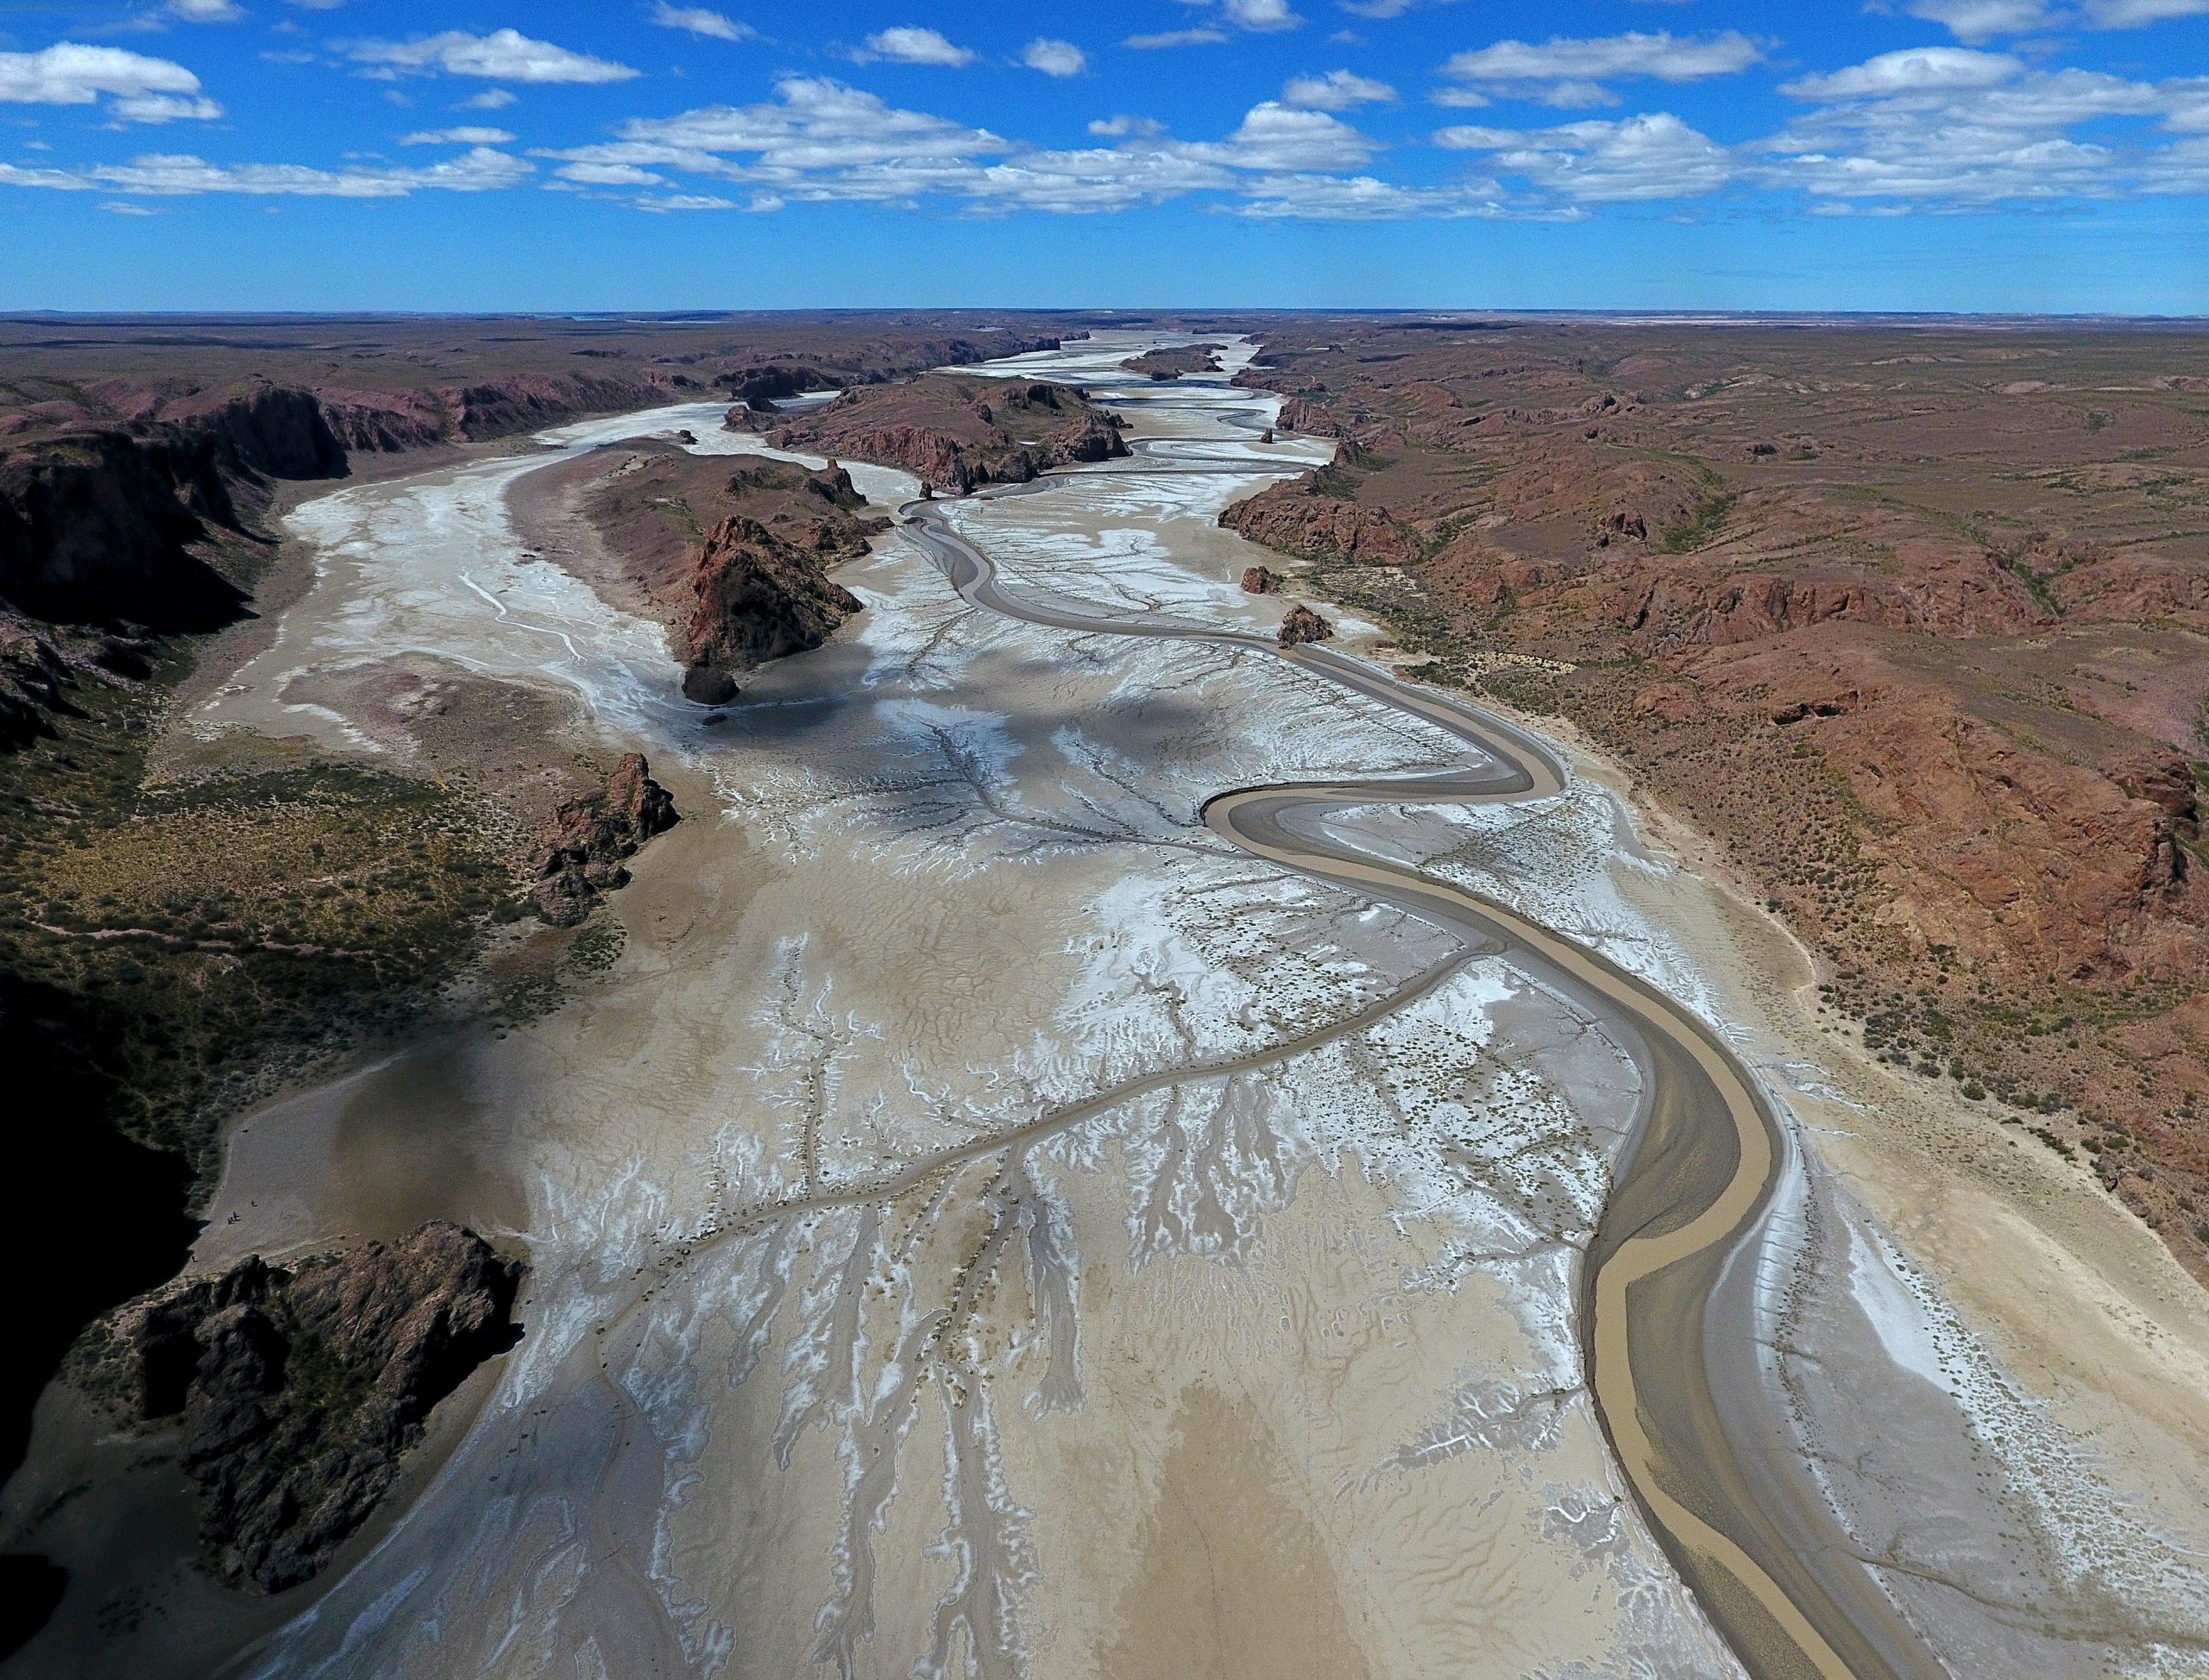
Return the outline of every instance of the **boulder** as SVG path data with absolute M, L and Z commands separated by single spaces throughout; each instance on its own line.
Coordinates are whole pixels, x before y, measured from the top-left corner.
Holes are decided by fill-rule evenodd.
M 1292 607 L 1283 620 L 1277 633 L 1281 645 L 1289 647 L 1326 640 L 1332 638 L 1334 632 L 1331 623 L 1307 606 L 1300 604 Z
M 1262 564 L 1245 568 L 1241 577 L 1240 586 L 1243 592 L 1260 595 L 1275 592 L 1282 581 L 1280 576 Z

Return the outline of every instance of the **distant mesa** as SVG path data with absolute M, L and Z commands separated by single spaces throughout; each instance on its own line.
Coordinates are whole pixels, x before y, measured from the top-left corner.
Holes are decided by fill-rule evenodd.
M 1174 381 L 1188 374 L 1224 371 L 1218 357 L 1225 346 L 1217 343 L 1199 343 L 1152 350 L 1123 361 L 1119 366 L 1159 382 Z
M 732 430 L 763 430 L 775 449 L 864 460 L 903 469 L 920 480 L 925 492 L 961 496 L 986 483 L 1024 483 L 1053 469 L 1128 456 L 1119 417 L 1095 405 L 1077 387 L 1041 381 L 1023 384 L 980 377 L 930 374 L 903 383 L 847 390 L 823 407 L 780 425 L 742 407 L 730 410 L 727 423 Z

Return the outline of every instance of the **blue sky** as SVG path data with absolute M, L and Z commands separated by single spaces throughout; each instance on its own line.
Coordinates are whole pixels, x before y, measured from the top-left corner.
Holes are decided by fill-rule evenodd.
M 1561 7 L 1476 0 L 1122 0 L 1113 5 L 896 0 L 499 4 L 496 0 L 139 0 L 138 4 L 0 4 L 0 307 L 110 309 L 672 309 L 898 305 L 2051 310 L 2209 314 L 2209 0 L 1892 0 L 1809 7 L 1687 0 Z

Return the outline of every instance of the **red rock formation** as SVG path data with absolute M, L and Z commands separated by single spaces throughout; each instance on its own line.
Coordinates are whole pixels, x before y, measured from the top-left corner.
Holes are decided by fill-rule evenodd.
M 752 519 L 732 516 L 713 530 L 697 559 L 694 582 L 695 604 L 685 639 L 685 693 L 704 703 L 720 703 L 735 693 L 734 672 L 778 657 L 821 646 L 863 603 L 827 576 L 820 551 L 800 548 Z
M 1128 454 L 1117 417 L 1098 408 L 1075 388 L 1041 381 L 1023 385 L 989 380 L 929 375 L 904 383 L 848 390 L 823 409 L 770 432 L 777 448 L 874 462 L 904 469 L 937 492 L 962 495 L 986 482 L 1025 482 L 1053 467 L 1098 462 Z M 750 427 L 758 417 L 737 409 L 727 418 L 731 427 Z
M 1241 576 L 1240 587 L 1243 592 L 1262 595 L 1276 591 L 1281 582 L 1280 576 L 1263 565 L 1254 565 L 1245 569 Z
M 118 1310 L 108 1322 L 91 1375 L 121 1389 L 139 1421 L 182 1420 L 181 1463 L 203 1494 L 202 1536 L 221 1575 L 274 1593 L 312 1577 L 373 1511 L 433 1407 L 486 1359 L 509 1347 L 519 1331 L 510 1317 L 522 1268 L 497 1255 L 477 1235 L 449 1223 L 430 1223 L 406 1239 L 280 1268 L 251 1256 L 220 1275 L 188 1280 Z
M 602 893 L 626 885 L 630 877 L 625 863 L 647 842 L 680 821 L 670 795 L 651 777 L 646 759 L 634 752 L 621 758 L 602 788 L 591 790 L 565 801 L 556 809 L 536 863 L 534 895 L 541 917 L 556 925 L 572 926 L 585 920 Z
M 1292 607 L 1282 621 L 1277 633 L 1280 645 L 1286 648 L 1332 639 L 1334 632 L 1331 623 L 1307 606 L 1300 604 Z
M 1422 546 L 1415 534 L 1385 511 L 1363 506 L 1355 500 L 1326 492 L 1323 474 L 1314 473 L 1271 487 L 1224 510 L 1218 523 L 1268 547 L 1304 557 L 1376 564 L 1407 564 L 1421 557 Z

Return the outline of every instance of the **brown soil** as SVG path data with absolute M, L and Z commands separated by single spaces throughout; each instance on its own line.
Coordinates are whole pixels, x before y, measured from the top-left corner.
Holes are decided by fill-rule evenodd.
M 2209 339 L 2181 331 L 1924 328 L 1703 329 L 1518 323 L 1503 330 L 1331 320 L 1278 330 L 1243 381 L 1283 390 L 1287 423 L 1344 439 L 1333 465 L 1230 509 L 1222 523 L 1313 564 L 1335 595 L 1388 622 L 1433 675 L 1574 722 L 1709 839 L 1713 853 L 1821 953 L 1826 991 L 1885 1060 L 1982 1099 L 2094 1170 L 2200 1276 L 2209 1270 L 2209 906 L 2197 811 L 2209 676 L 2209 402 L 2170 374 L 2209 355 Z

